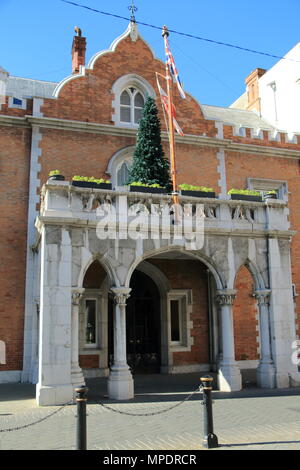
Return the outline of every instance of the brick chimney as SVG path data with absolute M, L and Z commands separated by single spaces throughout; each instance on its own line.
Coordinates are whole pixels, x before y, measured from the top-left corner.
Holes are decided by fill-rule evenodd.
M 81 36 L 81 29 L 75 26 L 75 30 L 78 36 L 74 36 L 73 40 L 72 49 L 72 73 L 74 74 L 79 72 L 80 68 L 80 66 L 85 66 L 86 43 L 86 38 Z
M 261 109 L 259 91 L 259 84 L 258 82 L 260 77 L 263 76 L 266 71 L 265 69 L 258 68 L 253 71 L 250 74 L 245 80 L 246 86 L 247 87 L 248 103 L 247 109 L 251 110 L 255 110 L 260 113 Z

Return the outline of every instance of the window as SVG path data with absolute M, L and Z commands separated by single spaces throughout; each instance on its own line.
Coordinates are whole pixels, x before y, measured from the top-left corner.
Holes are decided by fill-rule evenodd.
M 157 97 L 154 89 L 149 82 L 142 77 L 134 73 L 131 73 L 118 77 L 112 86 L 111 92 L 113 97 L 112 104 L 112 120 L 117 126 L 135 129 L 138 127 L 138 123 L 141 117 L 144 104 L 147 96 L 150 96 L 155 99 Z
M 286 181 L 266 179 L 260 178 L 248 178 L 248 189 L 253 190 L 260 191 L 262 195 L 269 191 L 274 190 L 276 191 L 278 199 L 287 200 L 288 196 L 288 190 Z
M 129 163 L 125 161 L 124 161 L 121 165 L 117 170 L 117 186 L 121 187 L 126 185 L 128 181 L 129 175 Z
M 180 301 L 176 299 L 177 300 L 174 299 L 170 301 L 171 323 L 171 342 L 175 342 L 180 344 L 180 341 L 182 337 L 182 327 L 181 329 L 182 313 L 181 308 Z
M 168 295 L 169 323 L 170 332 L 169 335 L 171 347 L 173 351 L 188 351 L 191 349 L 192 341 L 190 331 L 192 327 L 192 323 L 190 320 L 192 305 L 192 290 L 171 290 Z
M 9 108 L 14 108 L 23 109 L 25 110 L 27 106 L 27 100 L 23 98 L 15 97 L 10 96 L 9 99 L 8 104 Z
M 97 299 L 85 299 L 85 347 L 95 347 L 98 345 L 97 330 Z
M 139 120 L 141 119 L 143 106 L 144 106 L 144 97 L 138 89 L 134 87 L 129 87 L 122 92 L 120 98 L 120 122 L 130 124 L 138 124 Z

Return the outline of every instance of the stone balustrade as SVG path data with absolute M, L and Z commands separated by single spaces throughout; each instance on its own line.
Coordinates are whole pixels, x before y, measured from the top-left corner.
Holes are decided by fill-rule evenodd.
M 47 219 L 48 223 L 63 224 L 71 222 L 81 226 L 95 226 L 110 215 L 112 219 L 115 230 L 119 231 L 124 229 L 125 224 L 140 223 L 140 230 L 156 232 L 176 232 L 178 223 L 183 223 L 183 227 L 194 227 L 197 219 L 199 226 L 208 232 L 222 231 L 226 233 L 235 232 L 247 236 L 267 231 L 271 233 L 289 231 L 288 210 L 286 201 L 272 199 L 265 202 L 242 201 L 227 199 L 200 198 L 183 196 L 179 196 L 179 205 L 174 208 L 171 195 L 107 190 L 75 187 L 70 182 L 49 181 L 43 186 L 40 219 Z

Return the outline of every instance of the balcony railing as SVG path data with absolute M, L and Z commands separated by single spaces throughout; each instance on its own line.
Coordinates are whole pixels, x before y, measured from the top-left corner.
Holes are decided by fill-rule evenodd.
M 174 206 L 170 195 L 84 188 L 74 187 L 70 182 L 50 181 L 43 186 L 41 207 L 39 219 L 47 223 L 80 225 L 92 227 L 112 217 L 114 226 L 117 231 L 123 231 L 126 224 L 132 224 L 140 222 L 140 230 L 149 230 L 163 232 L 167 230 L 176 231 L 179 223 L 186 227 L 191 227 L 201 223 L 205 231 L 235 232 L 249 236 L 249 233 L 268 232 L 280 232 L 289 231 L 288 212 L 286 201 L 272 199 L 265 202 L 258 202 L 213 198 L 199 198 L 184 196 L 180 196 L 178 205 Z

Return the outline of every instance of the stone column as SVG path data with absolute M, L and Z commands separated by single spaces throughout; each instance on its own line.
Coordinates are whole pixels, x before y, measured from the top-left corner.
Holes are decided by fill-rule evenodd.
M 217 291 L 216 299 L 220 307 L 222 338 L 222 351 L 223 353 L 218 372 L 218 379 L 219 389 L 222 391 L 236 391 L 241 390 L 242 386 L 241 374 L 238 366 L 235 360 L 234 337 L 232 306 L 236 295 L 236 291 L 227 289 L 222 291 Z
M 82 295 L 85 289 L 79 289 L 72 292 L 72 308 L 71 331 L 71 381 L 74 388 L 78 386 L 85 385 L 85 381 L 83 375 L 82 370 L 79 365 L 79 306 Z
M 39 353 L 39 376 L 36 388 L 36 398 L 38 404 L 43 406 L 64 404 L 73 399 L 73 387 L 71 381 L 71 301 L 72 283 L 71 279 L 72 267 L 72 249 L 70 236 L 68 230 L 51 226 L 41 229 L 41 275 Z
M 260 323 L 261 357 L 259 365 L 257 369 L 257 383 L 259 387 L 266 388 L 275 388 L 275 367 L 271 355 L 270 323 L 269 320 L 269 308 L 270 290 L 259 290 L 254 292 L 254 296 L 258 302 Z
M 133 387 L 133 378 L 127 363 L 126 346 L 126 301 L 130 294 L 131 289 L 124 287 L 116 287 L 111 289 L 111 291 L 114 295 L 114 362 L 111 368 L 108 380 L 108 394 L 110 398 L 125 400 L 133 398 L 134 394 Z

